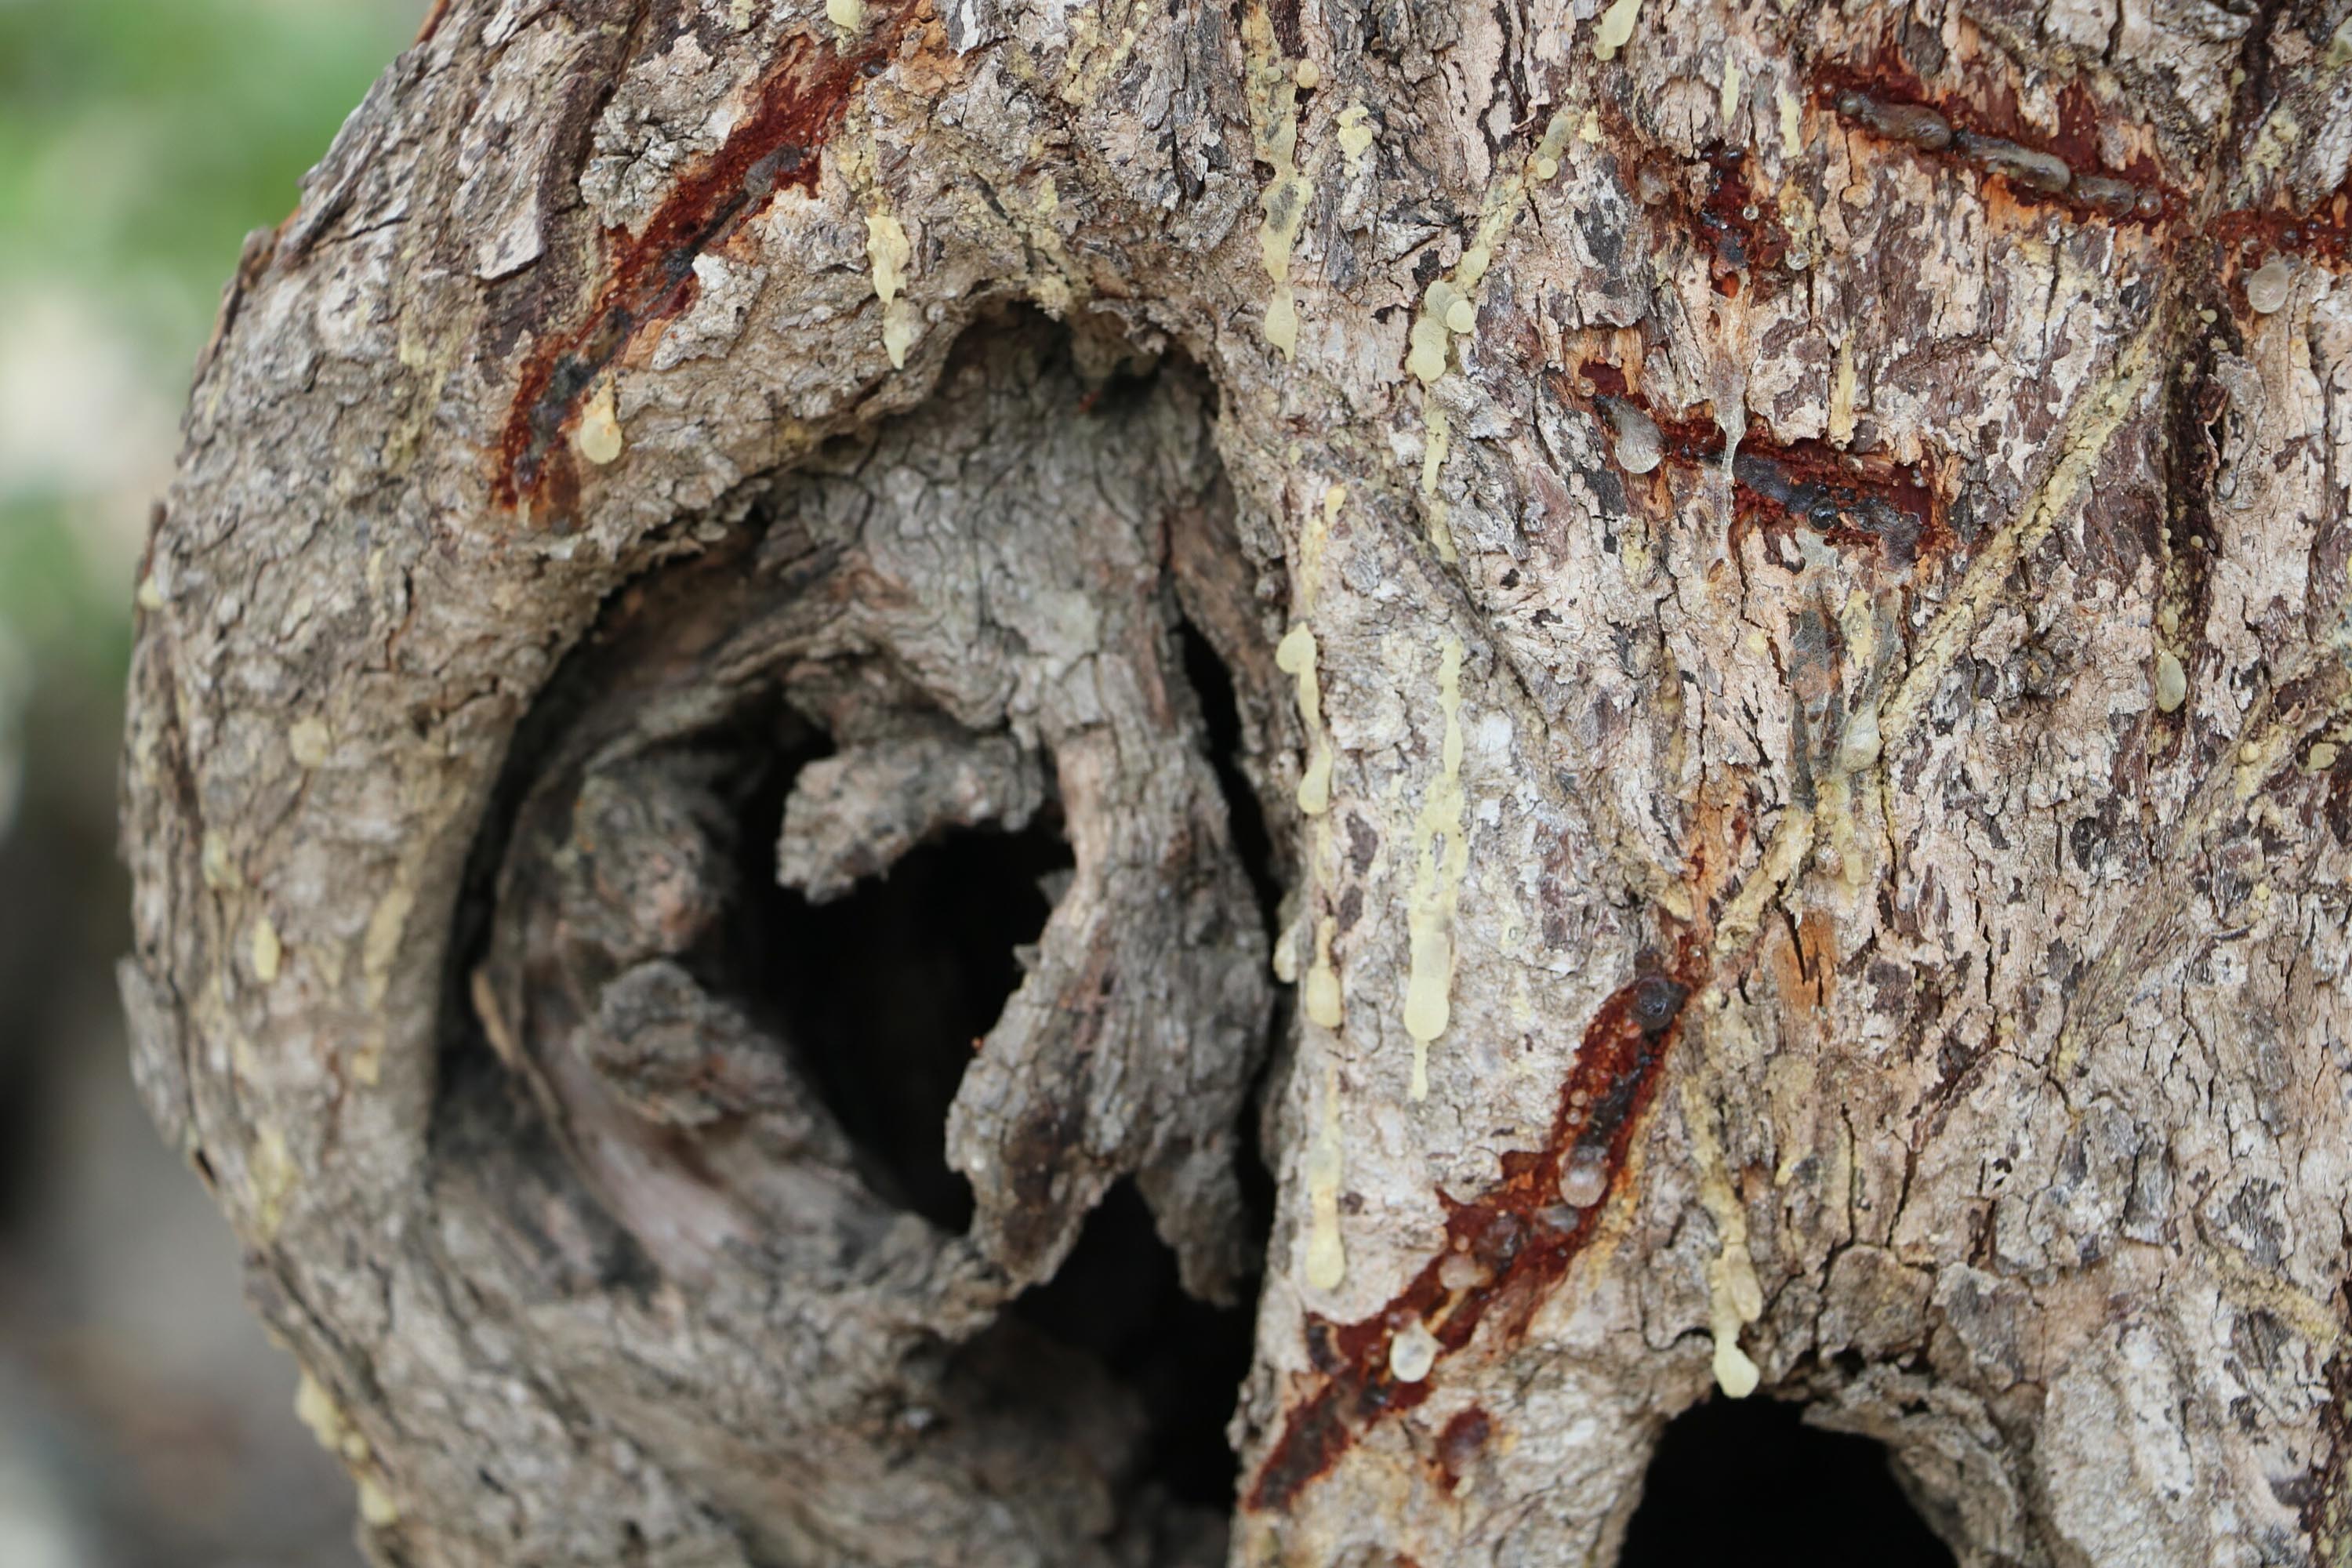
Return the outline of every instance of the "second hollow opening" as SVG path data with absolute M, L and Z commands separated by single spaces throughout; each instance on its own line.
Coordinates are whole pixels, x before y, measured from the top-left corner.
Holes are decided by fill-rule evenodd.
M 1238 1461 L 1224 1435 L 1254 1351 L 1253 1313 L 1246 1305 L 1218 1308 L 1190 1296 L 1181 1289 L 1175 1255 L 1159 1237 L 1150 1211 L 1130 1180 L 1116 1183 L 1088 1216 L 1075 1247 L 1052 1279 L 1026 1291 L 1013 1306 L 1015 1316 L 1066 1345 L 1088 1352 L 1139 1399 L 1147 1426 L 1139 1470 L 1179 1502 L 1223 1510 L 1233 1503 Z
M 1866 1563 L 1884 1568 L 1954 1568 L 1954 1556 L 1910 1504 L 1893 1475 L 1885 1446 L 1865 1437 L 1826 1431 L 1803 1423 L 1801 1405 L 1762 1398 L 1710 1398 L 1670 1423 L 1653 1459 L 1620 1556 L 1618 1568 L 1677 1568 L 1689 1563 L 1732 1560 L 1759 1568 Z

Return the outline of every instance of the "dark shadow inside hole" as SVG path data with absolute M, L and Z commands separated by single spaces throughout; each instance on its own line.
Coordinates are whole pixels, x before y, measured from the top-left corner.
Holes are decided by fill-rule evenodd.
M 1669 1424 L 1646 1476 L 1642 1500 L 1628 1527 L 1619 1568 L 1675 1568 L 1713 1561 L 1810 1568 L 1864 1563 L 1875 1568 L 1952 1568 L 1955 1559 L 1904 1496 L 1890 1469 L 1885 1447 L 1868 1438 L 1823 1431 L 1802 1423 L 1800 1405 L 1760 1398 L 1736 1401 L 1713 1397 Z
M 1244 739 L 1238 701 L 1230 672 L 1204 635 L 1186 620 L 1177 625 L 1185 676 L 1200 705 L 1206 731 L 1208 758 L 1216 774 L 1226 806 L 1234 844 L 1248 879 L 1266 931 L 1270 936 L 1277 921 L 1280 894 L 1273 842 L 1257 794 L 1238 764 Z
M 870 1164 L 866 1176 L 883 1194 L 950 1231 L 967 1229 L 973 1211 L 969 1184 L 945 1162 L 945 1121 L 966 1067 L 1024 976 L 1014 950 L 1039 939 L 1053 908 L 1041 881 L 1074 865 L 1069 849 L 1046 812 L 1017 833 L 982 827 L 958 831 L 916 847 L 880 874 L 822 906 L 775 884 L 772 862 L 784 793 L 780 780 L 746 814 L 741 879 L 751 918 L 741 922 L 732 971 L 754 998 L 771 1011 L 824 1100 Z
M 1264 931 L 1270 942 L 1276 935 L 1281 891 L 1274 844 L 1259 796 L 1239 764 L 1244 741 L 1238 700 L 1230 670 L 1205 637 L 1189 621 L 1178 622 L 1178 634 L 1185 675 L 1202 710 L 1208 757 L 1219 783 L 1235 849 L 1250 884 Z M 1276 1194 L 1276 1184 L 1257 1145 L 1255 1111 L 1263 1087 L 1264 1066 L 1258 1082 L 1253 1085 L 1237 1152 L 1236 1173 L 1259 1254 L 1270 1234 Z
M 1247 1304 L 1216 1308 L 1183 1292 L 1173 1252 L 1159 1239 L 1148 1207 L 1130 1181 L 1116 1183 L 1086 1222 L 1074 1249 L 1052 1279 L 1024 1293 L 1011 1309 L 1015 1316 L 1066 1345 L 1090 1352 L 1141 1401 L 1149 1431 L 1139 1460 L 1139 1479 L 1157 1482 L 1180 1502 L 1223 1510 L 1232 1506 L 1238 1462 L 1224 1433 L 1253 1355 L 1253 1312 Z

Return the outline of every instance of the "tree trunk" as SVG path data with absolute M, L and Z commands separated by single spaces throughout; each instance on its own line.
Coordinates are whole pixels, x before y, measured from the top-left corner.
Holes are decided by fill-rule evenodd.
M 256 1304 L 308 1368 L 301 1411 L 356 1477 L 372 1555 L 394 1564 L 1576 1564 L 1612 1561 L 1663 1426 L 1708 1393 L 1778 1397 L 1887 1446 L 1911 1498 L 1963 1563 L 2255 1564 L 2346 1562 L 2351 904 L 2352 26 L 2345 4 L 1844 6 L 1066 4 L 1061 0 L 442 0 L 231 286 L 144 575 L 126 772 L 139 950 L 122 971 L 142 1091 L 245 1238 Z M 1238 1481 L 1197 1461 L 1238 1395 Z

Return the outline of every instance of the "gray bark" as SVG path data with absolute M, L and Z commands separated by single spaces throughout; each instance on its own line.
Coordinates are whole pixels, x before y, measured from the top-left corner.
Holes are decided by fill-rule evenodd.
M 1612 1561 L 1661 1427 L 1714 1387 L 1877 1438 L 1964 1563 L 2249 1564 L 2345 1562 L 2352 825 L 2351 15 L 2345 5 L 1193 5 L 448 0 L 348 122 L 285 225 L 251 241 L 195 383 L 184 458 L 146 564 L 124 775 L 139 948 L 122 969 L 142 1090 L 246 1240 L 255 1303 L 307 1368 L 302 1412 L 352 1472 L 381 1563 L 1582 1563 Z M 970 1192 L 919 1193 L 818 1079 L 807 1023 L 854 993 L 821 922 L 946 835 L 1066 843 L 1019 984 L 954 1088 L 943 1152 Z M 1013 1310 L 1128 1180 L 1198 1297 L 1257 1301 L 1230 1511 L 1161 1486 L 1138 1392 Z M 1262 1259 L 1235 1163 L 1254 1137 L 1278 1183 Z M 921 1085 L 877 1057 L 863 1091 L 919 1107 Z

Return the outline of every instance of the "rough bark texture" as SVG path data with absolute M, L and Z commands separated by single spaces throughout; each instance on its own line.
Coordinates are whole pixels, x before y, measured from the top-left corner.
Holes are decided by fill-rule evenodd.
M 142 1089 L 247 1240 L 257 1303 L 310 1371 L 303 1410 L 358 1479 L 370 1549 L 383 1563 L 1587 1563 L 1611 1560 L 1661 1426 L 1710 1388 L 1808 1401 L 1812 1419 L 1878 1438 L 1964 1563 L 2249 1564 L 2345 1562 L 2352 1057 L 2352 17 L 2345 4 L 1664 4 L 1069 5 L 1058 0 L 444 0 L 239 272 L 195 386 L 185 456 L 147 566 L 126 769 L 140 949 L 123 970 Z M 1089 1210 L 1129 1177 L 1198 1296 L 1258 1301 L 1231 1513 L 1161 1486 L 1138 1389 L 1009 1305 L 1064 1266 Z M 866 1049 L 865 1029 L 953 988 L 919 970 L 859 991 L 834 916 L 924 844 L 994 836 L 1053 899 L 1016 991 L 961 1072 Z M 1263 1268 L 1235 1162 L 1255 1137 L 1278 1184 Z

